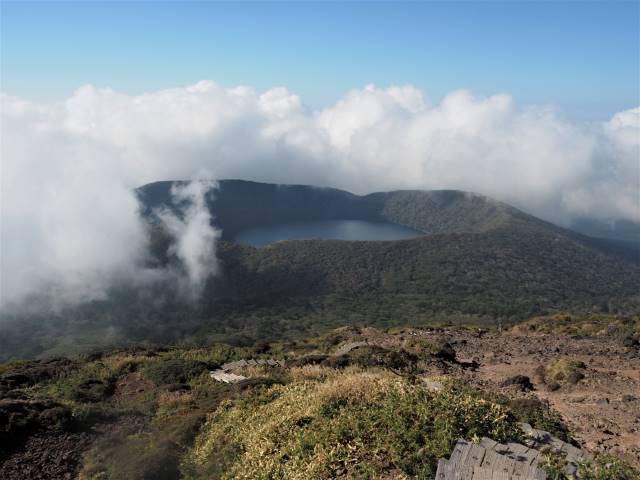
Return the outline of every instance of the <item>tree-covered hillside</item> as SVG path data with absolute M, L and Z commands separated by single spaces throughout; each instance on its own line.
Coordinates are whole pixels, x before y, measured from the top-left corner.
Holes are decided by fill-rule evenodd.
M 221 341 L 242 345 L 251 344 L 257 339 L 272 340 L 318 334 L 342 324 L 386 326 L 446 323 L 504 324 L 558 311 L 577 313 L 593 311 L 632 314 L 640 311 L 640 262 L 610 250 L 607 245 L 537 219 L 512 207 L 478 195 L 453 191 L 401 191 L 358 196 L 343 191 L 301 186 L 281 186 L 239 181 L 221 181 L 207 202 L 223 235 L 216 248 L 218 267 L 216 275 L 208 279 L 200 299 L 180 298 L 175 284 L 164 282 L 145 288 L 128 284 L 115 284 L 106 299 L 57 310 L 6 315 L 0 325 L 0 360 L 85 350 L 106 344 L 175 342 L 187 340 L 201 345 Z M 394 241 L 350 241 L 316 240 L 283 241 L 260 249 L 231 243 L 228 239 L 245 227 L 300 220 L 341 219 L 387 220 L 427 232 L 418 238 Z M 144 186 L 138 191 L 143 214 L 149 223 L 150 255 L 154 266 L 178 264 L 170 248 L 172 239 L 152 214 L 156 207 L 178 208 L 171 203 L 171 181 Z

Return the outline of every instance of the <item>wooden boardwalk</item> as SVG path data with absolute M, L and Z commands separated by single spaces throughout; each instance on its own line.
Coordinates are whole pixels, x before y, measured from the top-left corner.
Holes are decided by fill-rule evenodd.
M 529 424 L 521 424 L 527 438 L 526 445 L 515 443 L 500 444 L 486 437 L 478 444 L 459 439 L 449 459 L 439 459 L 436 480 L 543 480 L 547 479 L 547 474 L 538 466 L 542 449 L 550 449 L 561 454 L 565 457 L 565 472 L 570 475 L 575 475 L 577 462 L 588 460 L 592 457 L 578 448 L 559 439 L 544 431 L 533 429 Z
M 238 382 L 247 378 L 247 377 L 226 372 L 220 369 L 210 372 L 210 377 L 215 380 L 226 383 L 234 383 Z
M 503 445 L 484 437 L 478 445 L 459 438 L 449 460 L 440 459 L 436 476 L 436 480 L 543 480 L 547 478 L 543 470 L 537 467 L 538 451 L 519 444 L 511 444 Z
M 219 369 L 210 372 L 210 377 L 214 380 L 226 383 L 235 383 L 244 380 L 248 377 L 231 373 L 232 370 L 249 366 L 265 366 L 274 367 L 285 366 L 285 360 L 259 359 L 258 360 L 252 359 L 247 360 L 243 359 L 238 361 L 230 362 L 223 364 Z
M 247 360 L 243 359 L 237 361 L 225 363 L 220 368 L 220 370 L 227 371 L 245 367 L 250 366 L 260 366 L 281 367 L 285 366 L 285 360 L 259 359 L 258 360 L 252 359 Z

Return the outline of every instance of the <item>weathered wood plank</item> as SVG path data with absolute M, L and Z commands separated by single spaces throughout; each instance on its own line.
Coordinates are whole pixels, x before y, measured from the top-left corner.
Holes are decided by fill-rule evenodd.
M 492 439 L 485 437 L 484 436 L 481 440 L 480 445 L 482 445 L 485 449 L 490 450 L 494 450 L 494 449 L 498 444 L 499 446 L 498 442 L 497 442 Z
M 449 464 L 453 467 L 457 466 L 457 465 L 462 463 L 464 456 L 465 458 L 467 453 L 468 447 L 468 442 L 462 439 L 459 439 L 456 444 L 452 453 L 449 460 Z
M 459 479 L 473 478 L 474 467 L 481 465 L 486 452 L 486 450 L 481 446 L 474 443 L 469 444 L 466 457 L 464 458 L 464 462 L 461 466 L 459 470 Z
M 438 466 L 436 476 L 436 480 L 454 480 L 453 471 L 448 461 L 444 459 L 439 459 Z
M 482 438 L 480 444 L 475 444 L 459 439 L 454 448 L 449 460 L 440 459 L 435 480 L 546 480 L 546 473 L 537 467 L 539 452 L 520 444 L 512 443 L 505 445 L 488 438 Z
M 226 383 L 235 383 L 242 380 L 246 379 L 246 377 L 226 372 L 223 370 L 218 370 L 210 372 L 210 376 L 212 379 Z
M 472 480 L 492 480 L 493 478 L 493 473 L 491 469 L 480 466 L 475 466 L 473 471 L 473 475 Z

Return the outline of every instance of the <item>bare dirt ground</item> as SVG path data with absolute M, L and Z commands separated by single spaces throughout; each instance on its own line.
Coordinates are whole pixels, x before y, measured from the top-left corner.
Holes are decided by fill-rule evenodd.
M 387 335 L 377 331 L 364 329 L 364 336 L 373 343 L 389 347 L 399 346 L 413 338 L 423 338 L 438 341 L 444 339 L 453 345 L 461 362 L 477 362 L 477 369 L 450 369 L 443 373 L 462 378 L 470 384 L 491 392 L 503 393 L 513 398 L 535 398 L 548 402 L 553 409 L 560 413 L 578 441 L 589 450 L 614 453 L 640 467 L 640 351 L 635 347 L 625 347 L 618 338 L 608 336 L 591 337 L 545 335 L 519 335 L 473 330 L 407 330 L 401 334 Z M 537 374 L 537 368 L 563 358 L 585 362 L 584 378 L 575 385 L 566 385 L 552 391 Z M 503 386 L 503 382 L 516 375 L 528 376 L 534 387 L 533 391 L 525 391 L 513 386 Z

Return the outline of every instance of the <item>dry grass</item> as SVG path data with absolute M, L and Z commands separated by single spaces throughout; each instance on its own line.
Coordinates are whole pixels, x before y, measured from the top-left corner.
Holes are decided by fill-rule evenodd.
M 117 354 L 101 359 L 105 366 L 115 373 L 118 373 L 126 371 L 135 371 L 141 366 L 148 363 L 152 360 L 148 357 L 129 355 L 131 354 Z
M 295 367 L 288 370 L 288 374 L 292 381 L 297 382 L 308 380 L 321 381 L 325 379 L 330 375 L 334 373 L 333 369 L 331 369 L 317 364 L 315 365 L 307 365 L 300 367 Z
M 341 371 L 319 366 L 307 366 L 292 369 L 293 384 L 276 385 L 256 397 L 240 403 L 224 402 L 210 415 L 183 463 L 183 472 L 190 472 L 185 478 L 270 479 L 327 479 L 339 476 L 346 478 L 426 478 L 434 473 L 437 457 L 448 454 L 458 436 L 490 435 L 497 439 L 514 438 L 519 434 L 515 422 L 501 406 L 467 394 L 452 391 L 432 392 L 412 384 L 389 372 L 351 368 Z
M 193 402 L 193 395 L 189 392 L 185 392 L 178 391 L 174 392 L 162 392 L 158 395 L 157 402 L 159 407 L 171 407 Z
M 592 336 L 609 335 L 620 336 L 640 332 L 640 316 L 622 317 L 616 315 L 591 313 L 587 314 L 577 315 L 558 314 L 546 316 L 535 317 L 529 320 L 517 324 L 509 329 L 506 333 L 514 335 L 577 335 Z
M 247 366 L 236 370 L 235 369 L 233 373 L 247 377 L 253 378 L 256 377 L 262 377 L 269 376 L 273 371 L 273 367 L 257 365 L 253 366 Z

